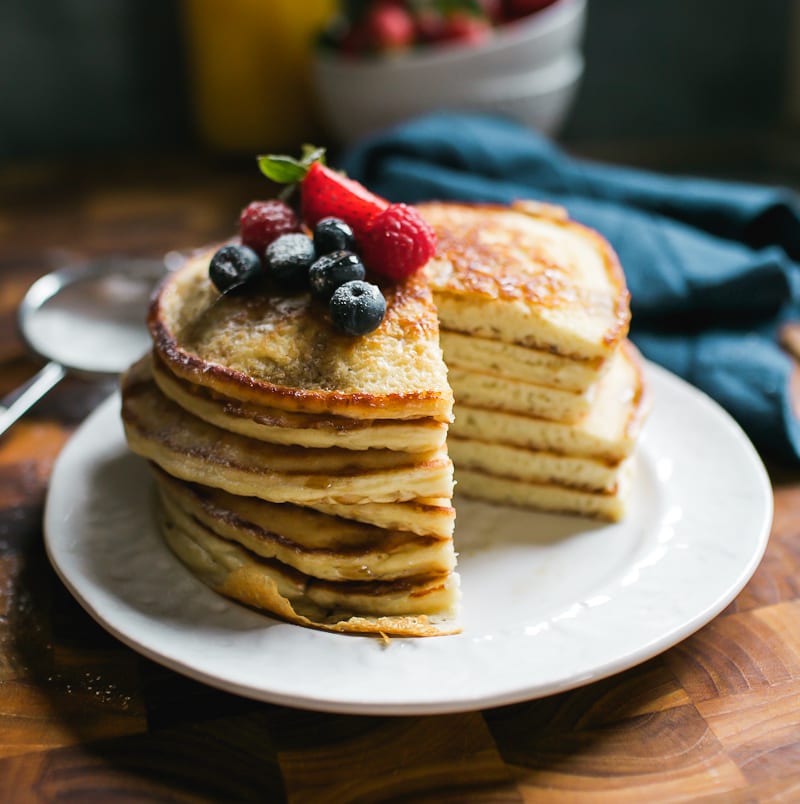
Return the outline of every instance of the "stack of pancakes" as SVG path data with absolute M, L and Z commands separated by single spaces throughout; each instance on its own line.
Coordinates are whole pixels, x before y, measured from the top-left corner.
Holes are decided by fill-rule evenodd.
M 153 463 L 161 500 L 162 528 L 170 547 L 201 579 L 222 593 L 295 622 L 333 630 L 421 636 L 452 631 L 459 593 L 453 545 L 453 469 L 445 443 L 453 403 L 438 339 L 438 323 L 429 288 L 421 274 L 387 291 L 387 314 L 379 330 L 357 339 L 334 331 L 322 306 L 306 293 L 287 295 L 265 286 L 221 297 L 208 278 L 209 253 L 191 260 L 162 284 L 151 306 L 149 322 L 154 352 L 130 369 L 123 380 L 123 419 L 130 448 Z
M 560 209 L 528 203 L 507 207 L 436 203 L 419 207 L 438 234 L 438 252 L 425 270 L 398 285 L 384 287 L 388 313 L 378 330 L 356 339 L 336 332 L 322 307 L 306 293 L 284 294 L 267 285 L 221 297 L 207 277 L 210 253 L 194 258 L 162 284 L 149 313 L 154 352 L 130 369 L 123 381 L 123 419 L 130 448 L 152 461 L 162 504 L 163 530 L 171 548 L 201 579 L 222 593 L 291 621 L 332 630 L 403 635 L 452 634 L 459 593 L 454 550 L 453 459 L 460 491 L 484 499 L 616 520 L 625 510 L 632 454 L 646 407 L 640 361 L 628 341 L 629 301 L 622 272 L 610 247 L 599 235 L 567 219 Z
M 428 270 L 440 321 L 442 345 L 456 402 L 448 443 L 459 491 L 488 500 L 617 520 L 624 515 L 630 487 L 631 457 L 647 406 L 640 359 L 626 336 L 630 319 L 629 298 L 622 271 L 610 246 L 597 233 L 569 220 L 562 208 L 525 202 L 506 207 L 433 203 L 419 208 L 436 231 L 440 247 Z

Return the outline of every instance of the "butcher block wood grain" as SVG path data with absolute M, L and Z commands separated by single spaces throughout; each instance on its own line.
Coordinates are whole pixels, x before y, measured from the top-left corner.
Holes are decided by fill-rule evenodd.
M 110 390 L 107 385 L 69 378 L 0 440 L 0 801 L 307 802 L 631 802 L 656 801 L 763 802 L 800 801 L 800 472 L 770 465 L 774 485 L 775 519 L 767 552 L 755 575 L 735 601 L 711 623 L 669 651 L 633 669 L 567 693 L 496 709 L 427 717 L 355 717 L 301 711 L 247 700 L 186 679 L 130 651 L 98 626 L 69 595 L 49 565 L 42 545 L 42 509 L 53 462 L 74 428 Z M 66 256 L 123 253 L 154 256 L 228 237 L 242 205 L 272 193 L 250 164 L 206 165 L 166 159 L 104 165 L 18 169 L 0 172 L 0 394 L 5 395 L 41 365 L 25 349 L 16 333 L 15 309 L 27 286 Z

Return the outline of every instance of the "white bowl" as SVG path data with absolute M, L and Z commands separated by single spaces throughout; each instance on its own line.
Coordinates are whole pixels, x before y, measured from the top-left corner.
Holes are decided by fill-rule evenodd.
M 575 93 L 583 67 L 579 50 L 585 21 L 586 0 L 559 0 L 551 6 L 529 17 L 497 28 L 486 42 L 478 46 L 451 44 L 425 48 L 391 57 L 355 58 L 320 52 L 314 61 L 314 81 L 317 100 L 330 134 L 343 143 L 349 143 L 367 133 L 434 109 L 457 109 L 503 112 L 552 134 L 562 120 Z
M 355 80 L 370 90 L 379 89 L 391 92 L 420 80 L 441 86 L 510 73 L 523 72 L 550 61 L 566 51 L 580 46 L 585 25 L 586 0 L 559 0 L 538 13 L 498 27 L 486 41 L 479 45 L 444 43 L 394 55 L 362 57 L 340 56 L 327 50 L 321 50 L 316 54 L 315 65 L 316 73 L 323 81 L 336 82 Z
M 344 87 L 333 87 L 319 96 L 319 104 L 331 136 L 343 144 L 349 144 L 368 134 L 428 112 L 443 110 L 505 115 L 549 136 L 555 135 L 560 129 L 572 105 L 583 71 L 583 59 L 578 51 L 569 51 L 551 62 L 526 72 L 485 78 L 472 82 L 462 82 L 443 95 L 427 83 L 401 94 L 391 95 L 384 93 L 367 96 Z

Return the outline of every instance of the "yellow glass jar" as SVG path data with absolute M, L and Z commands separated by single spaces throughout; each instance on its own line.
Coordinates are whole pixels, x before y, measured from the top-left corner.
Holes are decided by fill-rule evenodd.
M 311 61 L 315 37 L 337 7 L 336 0 L 184 0 L 186 43 L 195 120 L 199 136 L 205 144 L 220 150 L 253 153 L 278 150 L 297 151 L 300 143 L 314 139 L 319 132 L 311 82 Z

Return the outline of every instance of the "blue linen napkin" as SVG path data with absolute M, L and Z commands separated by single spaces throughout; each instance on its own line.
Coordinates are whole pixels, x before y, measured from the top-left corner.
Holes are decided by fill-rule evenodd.
M 572 159 L 541 135 L 507 119 L 456 113 L 435 113 L 379 133 L 356 144 L 343 154 L 340 165 L 349 175 L 390 200 L 411 203 L 429 199 L 507 202 L 520 198 L 534 198 L 566 206 L 571 217 L 601 231 L 619 254 L 631 293 L 633 322 L 630 336 L 645 355 L 701 388 L 730 412 L 765 455 L 798 464 L 800 460 L 800 424 L 792 409 L 789 384 L 795 361 L 779 347 L 777 337 L 780 324 L 800 316 L 800 203 L 788 190 L 712 180 L 675 177 Z

